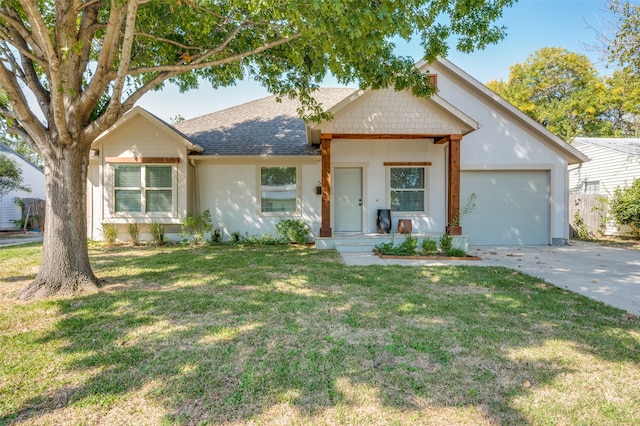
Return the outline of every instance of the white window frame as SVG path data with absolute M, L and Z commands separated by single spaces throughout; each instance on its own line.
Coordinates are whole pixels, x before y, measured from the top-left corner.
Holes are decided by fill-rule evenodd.
M 428 185 L 429 179 L 428 175 L 429 167 L 422 165 L 395 165 L 386 167 L 386 182 L 387 206 L 391 211 L 392 214 L 412 215 L 423 215 L 428 214 Z M 420 211 L 413 211 L 393 210 L 392 205 L 392 200 L 391 191 L 405 191 L 407 192 L 416 191 L 415 187 L 414 189 L 393 188 L 391 186 L 391 169 L 405 169 L 407 168 L 418 168 L 423 169 L 423 175 L 424 179 L 422 191 L 423 191 L 423 205 L 424 209 Z
M 260 216 L 298 216 L 301 211 L 301 166 L 294 164 L 261 164 L 257 166 L 256 178 L 257 188 L 257 194 L 256 198 L 257 202 L 257 211 Z M 266 212 L 262 210 L 262 168 L 295 168 L 296 181 L 295 186 L 295 211 L 282 211 Z
M 110 205 L 110 209 L 112 217 L 117 218 L 173 218 L 177 217 L 178 206 L 177 205 L 177 164 L 145 163 L 111 163 L 111 173 L 112 199 Z M 151 190 L 167 190 L 170 188 L 164 187 L 146 187 L 146 166 L 159 167 L 171 167 L 171 191 L 172 207 L 170 212 L 146 212 L 146 191 Z M 141 212 L 116 212 L 116 190 L 141 190 Z M 141 185 L 138 187 L 116 187 L 116 166 L 135 166 L 140 167 L 141 179 Z
M 585 194 L 599 194 L 600 181 L 598 180 L 593 180 L 591 181 L 584 181 L 583 192 Z M 593 192 L 593 190 L 594 189 L 597 191 Z

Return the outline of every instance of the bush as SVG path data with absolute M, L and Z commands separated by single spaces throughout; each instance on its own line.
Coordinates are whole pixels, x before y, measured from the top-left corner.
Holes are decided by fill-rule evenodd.
M 242 241 L 243 244 L 256 245 L 281 245 L 286 243 L 281 236 L 270 234 L 264 234 L 260 236 L 246 236 Z
M 222 234 L 222 230 L 218 227 L 217 226 L 212 232 L 210 240 L 209 239 L 210 244 L 215 245 L 219 245 L 224 243 L 224 239 Z
M 118 232 L 117 226 L 112 223 L 104 223 L 102 226 L 102 232 L 104 240 L 107 245 L 115 245 L 117 240 Z
M 131 241 L 132 245 L 139 245 L 139 228 L 137 224 L 138 223 L 130 223 L 128 226 L 128 231 Z
M 436 255 L 437 253 L 437 242 L 429 236 L 427 236 L 423 241 L 421 246 L 421 250 L 422 254 L 430 256 Z
M 310 238 L 311 231 L 305 222 L 300 219 L 284 219 L 276 224 L 276 230 L 279 235 L 281 235 L 285 242 L 288 243 L 304 244 L 308 242 Z
M 212 225 L 210 211 L 207 209 L 201 213 L 189 214 L 184 219 L 182 226 L 182 235 L 188 238 L 191 243 L 198 244 L 204 240 L 204 235 L 212 229 Z
M 440 238 L 439 242 L 441 251 L 444 253 L 446 253 L 450 250 L 452 249 L 453 239 L 452 235 L 447 234 L 443 234 Z
M 445 256 L 453 257 L 466 257 L 467 254 L 465 250 L 461 248 L 451 248 L 444 252 Z
M 231 235 L 231 244 L 238 245 L 242 243 L 243 238 L 240 232 L 238 231 L 234 231 Z
M 616 188 L 610 204 L 612 214 L 617 223 L 621 225 L 628 225 L 631 227 L 634 237 L 640 237 L 640 179 L 636 179 L 630 187 L 624 188 Z
M 159 223 L 153 222 L 150 226 L 151 236 L 152 234 L 153 243 L 157 245 L 164 245 L 166 242 L 164 225 Z
M 402 242 L 398 248 L 399 255 L 406 256 L 411 256 L 416 255 L 417 251 L 418 242 L 417 238 L 410 233 L 405 236 L 405 240 Z

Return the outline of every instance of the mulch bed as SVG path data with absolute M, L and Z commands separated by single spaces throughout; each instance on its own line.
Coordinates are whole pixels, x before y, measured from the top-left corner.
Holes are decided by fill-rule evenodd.
M 384 259 L 396 259 L 419 260 L 481 260 L 480 257 L 468 255 L 464 257 L 455 257 L 435 255 L 436 256 L 409 256 L 391 255 L 387 255 L 381 254 L 376 248 L 372 251 L 381 258 Z

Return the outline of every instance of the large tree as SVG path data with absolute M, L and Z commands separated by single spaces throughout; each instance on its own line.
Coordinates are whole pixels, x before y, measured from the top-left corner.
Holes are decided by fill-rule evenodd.
M 607 125 L 602 116 L 606 108 L 603 102 L 603 96 L 606 92 L 606 87 L 599 77 L 595 68 L 587 57 L 562 48 L 552 47 L 538 50 L 529 56 L 525 62 L 516 64 L 510 67 L 510 73 L 507 81 L 492 81 L 486 85 L 527 114 L 564 139 L 569 140 L 576 136 L 601 136 Z
M 609 0 L 608 7 L 611 12 L 613 17 L 610 21 L 610 25 L 605 25 L 603 32 L 599 32 L 599 36 L 605 56 L 613 63 L 631 72 L 636 78 L 640 77 L 640 4 L 635 4 L 627 0 Z
M 232 85 L 242 78 L 255 78 L 275 94 L 299 97 L 307 107 L 304 113 L 312 117 L 320 112 L 311 97 L 313 89 L 331 72 L 342 83 L 357 82 L 361 87 L 411 89 L 415 95 L 428 96 L 433 90 L 427 78 L 414 68 L 412 59 L 394 54 L 394 40 L 420 37 L 426 60 L 447 54 L 447 44 L 454 36 L 457 50 L 470 51 L 501 40 L 505 30 L 494 23 L 514 0 L 400 0 L 285 0 L 110 0 L 5 0 L 0 3 L 0 88 L 8 95 L 8 104 L 0 106 L 0 115 L 9 122 L 11 131 L 31 142 L 44 157 L 47 205 L 42 264 L 35 280 L 19 294 L 24 299 L 58 293 L 96 289 L 99 285 L 90 267 L 86 242 L 85 193 L 89 148 L 96 137 L 111 126 L 145 94 L 171 80 L 183 90 L 194 89 L 205 79 L 215 87 Z

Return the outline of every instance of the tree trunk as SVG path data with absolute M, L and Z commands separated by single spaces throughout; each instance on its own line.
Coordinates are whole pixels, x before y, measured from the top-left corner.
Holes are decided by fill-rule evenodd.
M 92 271 L 88 254 L 86 223 L 86 180 L 88 168 L 88 153 L 79 147 L 71 145 L 58 148 L 54 158 L 45 155 L 46 212 L 42 259 L 40 269 L 34 281 L 20 291 L 18 297 L 23 300 L 42 298 L 53 295 L 72 294 L 96 291 L 99 287 L 99 282 Z

